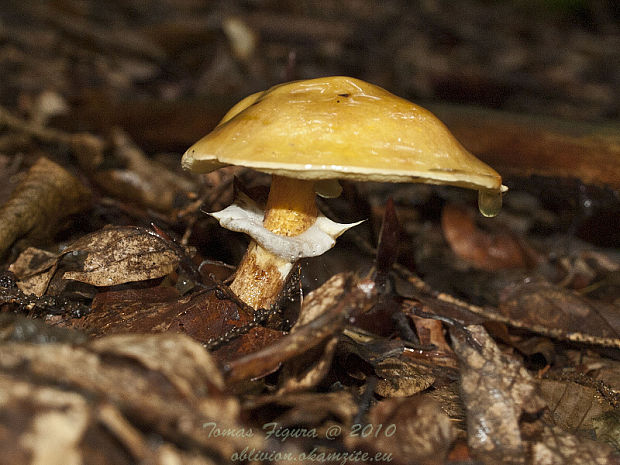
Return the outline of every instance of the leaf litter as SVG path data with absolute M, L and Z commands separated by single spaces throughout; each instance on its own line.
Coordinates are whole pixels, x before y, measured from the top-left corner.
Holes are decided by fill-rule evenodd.
M 219 228 L 199 210 L 214 211 L 226 206 L 232 180 L 230 171 L 192 179 L 178 172 L 178 154 L 155 153 L 150 150 L 181 150 L 218 119 L 230 93 L 270 79 L 265 73 L 282 71 L 261 61 L 290 49 L 289 34 L 297 48 L 317 32 L 329 45 L 299 50 L 305 61 L 320 52 L 322 62 L 342 62 L 337 53 L 360 49 L 369 38 L 356 33 L 355 18 L 373 31 L 391 15 L 358 1 L 344 23 L 322 10 L 319 17 L 302 18 L 288 11 L 241 15 L 237 23 L 271 52 L 228 57 L 236 39 L 210 20 L 197 32 L 193 2 L 177 5 L 169 23 L 107 27 L 70 1 L 67 8 L 24 8 L 18 17 L 37 26 L 30 37 L 8 17 L 1 47 L 11 110 L 0 109 L 1 190 L 0 245 L 5 258 L 0 279 L 0 398 L 0 447 L 11 464 L 29 463 L 33 454 L 49 465 L 80 459 L 85 463 L 223 463 L 246 450 L 382 453 L 386 463 L 439 463 L 617 464 L 618 438 L 618 259 L 613 250 L 592 248 L 591 243 L 614 244 L 618 193 L 542 178 L 525 178 L 535 172 L 617 183 L 614 138 L 594 124 L 591 136 L 569 136 L 552 121 L 534 121 L 488 111 L 480 114 L 459 108 L 440 109 L 458 134 L 515 175 L 500 222 L 480 222 L 469 215 L 466 194 L 423 186 L 344 186 L 344 198 L 328 203 L 336 219 L 370 219 L 321 260 L 304 262 L 299 282 L 293 282 L 278 304 L 255 314 L 229 292 L 226 282 L 244 240 Z M 390 40 L 406 63 L 395 74 L 407 92 L 427 94 L 445 79 L 464 86 L 447 62 L 421 56 L 432 68 L 411 77 L 421 40 L 398 21 Z M 542 167 L 531 140 L 517 140 L 513 135 L 536 129 L 543 143 L 588 152 L 606 162 L 565 168 L 561 151 L 549 147 Z M 583 91 L 562 101 L 561 111 L 604 113 L 601 94 L 574 83 L 583 73 L 571 68 L 568 88 Z M 193 61 L 204 63 L 197 78 L 172 83 L 168 69 L 186 69 Z M 584 32 L 574 36 L 580 50 L 598 50 L 587 59 L 598 61 L 614 47 L 593 47 Z M 445 6 L 440 2 L 415 14 L 449 30 L 451 22 L 437 21 Z M 461 22 L 441 49 L 463 52 Z M 187 101 L 193 86 L 227 95 Z M 239 170 L 240 181 L 254 187 L 265 179 Z M 312 430 L 323 439 L 333 426 L 349 434 L 331 440 L 312 438 Z M 550 108 L 540 90 L 520 89 L 533 99 Z M 70 81 L 103 83 L 100 88 L 74 89 Z M 526 20 L 521 26 L 535 40 L 539 35 Z M 200 59 L 190 56 L 197 37 L 201 44 Z M 479 136 L 482 125 L 497 137 L 494 141 Z M 77 73 L 57 72 L 70 64 L 80 65 Z M 105 17 L 124 16 L 114 4 Z M 298 287 L 303 287 L 304 301 L 293 301 Z M 139 9 L 131 8 L 137 23 L 143 20 Z M 281 31 L 282 16 L 294 27 Z M 582 244 L 569 233 L 592 241 Z

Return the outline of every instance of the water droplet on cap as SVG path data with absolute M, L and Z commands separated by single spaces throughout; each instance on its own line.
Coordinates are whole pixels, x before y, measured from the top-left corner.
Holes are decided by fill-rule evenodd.
M 483 216 L 488 217 L 492 217 L 497 215 L 501 209 L 502 203 L 502 195 L 500 191 L 484 190 L 480 190 L 478 194 L 478 204 L 479 210 Z

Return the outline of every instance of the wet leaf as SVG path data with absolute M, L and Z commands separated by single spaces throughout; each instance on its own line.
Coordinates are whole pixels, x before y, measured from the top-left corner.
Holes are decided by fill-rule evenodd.
M 42 241 L 49 238 L 62 224 L 63 220 L 70 215 L 77 213 L 85 209 L 89 204 L 91 195 L 89 190 L 76 178 L 62 167 L 46 158 L 40 158 L 30 169 L 24 179 L 16 188 L 7 202 L 0 209 L 0 257 L 18 239 L 25 237 L 33 241 Z
M 495 343 L 481 326 L 471 325 L 466 328 L 473 339 L 469 343 L 465 334 L 452 330 L 454 349 L 461 363 L 461 391 L 467 414 L 468 444 L 476 456 L 486 464 L 523 464 L 526 449 L 521 436 L 519 421 L 523 413 L 536 414 L 545 406 L 544 401 L 538 396 L 533 378 L 518 361 L 503 354 Z

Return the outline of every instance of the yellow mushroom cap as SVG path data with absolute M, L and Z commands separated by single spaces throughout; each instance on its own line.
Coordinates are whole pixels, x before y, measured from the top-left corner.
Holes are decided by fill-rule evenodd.
M 502 188 L 500 175 L 465 149 L 432 113 L 379 87 L 354 78 L 338 76 L 285 83 L 252 95 L 237 103 L 225 116 L 216 128 L 187 150 L 182 161 L 184 167 L 195 172 L 207 172 L 225 165 L 238 165 L 281 176 L 310 180 L 342 179 L 385 182 L 418 182 L 455 185 L 469 188 L 499 192 Z

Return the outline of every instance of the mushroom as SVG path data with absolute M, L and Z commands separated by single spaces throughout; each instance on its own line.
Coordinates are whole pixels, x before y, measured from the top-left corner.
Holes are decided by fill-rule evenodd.
M 265 308 L 275 302 L 295 261 L 299 258 L 320 255 L 333 246 L 337 237 L 354 224 L 346 225 L 335 223 L 323 216 L 317 209 L 314 195 L 336 196 L 340 193 L 337 179 L 386 182 L 416 182 L 453 185 L 479 190 L 479 210 L 486 216 L 494 216 L 501 208 L 501 192 L 505 189 L 497 172 L 468 152 L 436 117 L 428 111 L 379 87 L 351 77 L 335 76 L 285 83 L 247 97 L 232 107 L 215 129 L 189 148 L 182 158 L 183 167 L 194 172 L 205 173 L 229 164 L 248 167 L 273 175 L 265 213 L 247 197 L 241 196 L 235 203 L 220 212 L 212 213 L 224 228 L 248 233 L 253 239 L 235 274 L 231 289 L 245 302 L 254 308 Z

